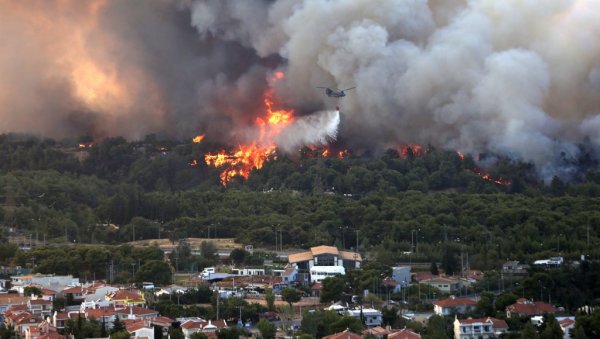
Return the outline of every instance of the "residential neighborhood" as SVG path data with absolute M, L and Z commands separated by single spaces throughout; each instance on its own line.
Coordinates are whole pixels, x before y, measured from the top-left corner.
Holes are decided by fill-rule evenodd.
M 330 311 L 339 319 L 345 319 L 349 327 L 322 337 L 329 338 L 375 337 L 380 338 L 420 338 L 430 333 L 433 319 L 446 319 L 454 338 L 498 338 L 514 331 L 508 324 L 518 319 L 523 324 L 528 322 L 543 327 L 547 315 L 552 315 L 567 338 L 574 326 L 576 318 L 543 301 L 518 297 L 491 316 L 486 314 L 485 307 L 492 297 L 496 304 L 518 292 L 518 281 L 509 291 L 480 289 L 487 283 L 480 272 L 470 271 L 455 275 L 426 271 L 410 265 L 390 267 L 383 271 L 390 275 L 378 277 L 374 285 L 355 295 L 346 294 L 336 288 L 337 280 L 345 284 L 362 281 L 369 269 L 361 254 L 328 246 L 318 246 L 303 252 L 292 252 L 274 268 L 271 263 L 261 266 L 232 265 L 227 257 L 195 274 L 182 275 L 176 283 L 162 285 L 147 281 L 137 286 L 113 284 L 105 281 L 82 281 L 74 276 L 32 273 L 12 276 L 6 282 L 7 291 L 0 294 L 0 312 L 4 326 L 23 338 L 70 338 L 73 325 L 83 320 L 96 324 L 107 336 L 115 331 L 125 331 L 133 338 L 162 338 L 173 331 L 181 333 L 182 338 L 195 338 L 201 334 L 213 338 L 220 331 L 235 329 L 240 335 L 249 337 L 264 336 L 265 323 L 272 327 L 276 337 L 288 337 L 296 333 L 303 333 L 316 312 L 321 314 L 316 321 Z M 526 278 L 526 267 L 516 262 L 508 262 L 500 268 L 503 272 L 519 270 L 520 281 Z M 161 299 L 179 310 L 177 314 L 159 306 Z M 187 311 L 196 308 L 205 312 L 194 316 Z M 254 304 L 259 313 L 248 312 Z M 204 297 L 189 297 L 204 292 Z M 228 305 L 236 300 L 239 306 Z M 165 260 L 172 260 L 167 252 Z

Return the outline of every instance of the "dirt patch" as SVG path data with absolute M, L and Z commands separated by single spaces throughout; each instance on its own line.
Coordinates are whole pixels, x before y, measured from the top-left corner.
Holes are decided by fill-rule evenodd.
M 230 249 L 241 248 L 244 246 L 241 244 L 235 243 L 234 238 L 219 238 L 215 239 L 199 238 L 187 238 L 185 239 L 193 250 L 200 247 L 201 243 L 205 241 L 214 243 L 218 249 Z M 173 243 L 168 239 L 145 239 L 127 243 L 134 247 L 140 247 L 157 246 L 163 249 L 171 249 L 177 247 L 177 242 Z

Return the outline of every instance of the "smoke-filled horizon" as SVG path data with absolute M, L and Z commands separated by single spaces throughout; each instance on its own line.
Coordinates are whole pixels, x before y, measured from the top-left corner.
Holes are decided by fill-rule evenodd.
M 276 94 L 281 103 L 307 115 L 315 111 L 331 109 L 338 103 L 315 86 L 346 87 L 358 86 L 344 98 L 339 133 L 351 148 L 376 149 L 399 144 L 420 143 L 476 155 L 482 153 L 502 155 L 533 163 L 544 179 L 557 174 L 567 177 L 580 153 L 579 143 L 594 151 L 600 146 L 600 0 L 507 0 L 501 1 L 487 0 L 243 0 L 65 1 L 19 2 L 0 0 L 0 123 L 0 132 L 29 132 L 55 136 L 89 133 L 97 136 L 120 135 L 135 139 L 151 132 L 183 137 L 205 132 L 208 138 L 224 141 L 243 134 L 262 110 L 262 94 L 274 69 L 286 72 L 285 81 L 276 84 Z M 318 135 L 318 124 L 307 129 Z M 289 139 L 303 141 L 302 136 L 295 135 Z

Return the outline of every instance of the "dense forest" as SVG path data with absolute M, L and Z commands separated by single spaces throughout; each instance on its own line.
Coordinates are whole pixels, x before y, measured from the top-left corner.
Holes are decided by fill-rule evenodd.
M 203 154 L 220 149 L 223 145 L 162 140 L 151 134 L 141 141 L 130 142 L 122 138 L 109 138 L 93 145 L 89 138 L 59 141 L 19 135 L 0 135 L 0 214 L 2 251 L 10 251 L 7 240 L 19 237 L 49 244 L 66 242 L 78 243 L 119 244 L 136 239 L 169 238 L 174 241 L 187 237 L 234 237 L 240 242 L 257 246 L 275 247 L 275 229 L 281 229 L 284 247 L 304 248 L 321 244 L 336 245 L 342 248 L 356 248 L 375 256 L 383 263 L 438 260 L 469 253 L 471 267 L 489 269 L 508 259 L 528 261 L 557 254 L 574 259 L 585 253 L 596 260 L 599 256 L 600 213 L 596 208 L 600 201 L 600 173 L 585 170 L 577 182 L 565 182 L 555 177 L 549 184 L 541 182 L 532 166 L 507 159 L 498 159 L 486 169 L 478 168 L 479 161 L 456 152 L 426 147 L 400 147 L 375 154 L 343 152 L 343 156 L 324 156 L 323 149 L 307 148 L 292 156 L 275 154 L 262 169 L 253 171 L 248 180 L 234 178 L 224 187 L 219 181 L 220 169 L 204 165 Z M 12 258 L 5 253 L 1 258 Z

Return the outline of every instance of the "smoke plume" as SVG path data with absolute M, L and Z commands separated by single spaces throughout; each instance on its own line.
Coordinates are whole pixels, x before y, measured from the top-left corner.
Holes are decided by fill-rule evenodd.
M 296 151 L 306 145 L 325 145 L 336 138 L 340 121 L 340 115 L 339 111 L 322 111 L 298 118 L 292 124 L 288 126 L 280 133 L 276 139 L 277 144 L 279 149 L 289 153 Z
M 226 139 L 251 125 L 261 106 L 260 97 L 267 85 L 266 78 L 275 68 L 286 72 L 285 81 L 276 85 L 278 99 L 306 114 L 335 107 L 337 101 L 326 96 L 314 86 L 358 87 L 342 99 L 344 106 L 339 133 L 351 148 L 381 148 L 401 143 L 430 144 L 471 154 L 492 153 L 534 163 L 544 179 L 556 174 L 568 176 L 569 166 L 580 155 L 582 142 L 596 154 L 600 143 L 600 29 L 600 0 L 438 0 L 244 0 L 62 1 L 20 2 L 0 0 L 0 87 L 0 131 L 28 131 L 57 136 L 89 131 L 97 135 L 124 135 L 134 139 L 152 131 L 182 137 L 205 131 L 208 137 Z M 290 135 L 290 145 L 309 141 L 302 133 Z

